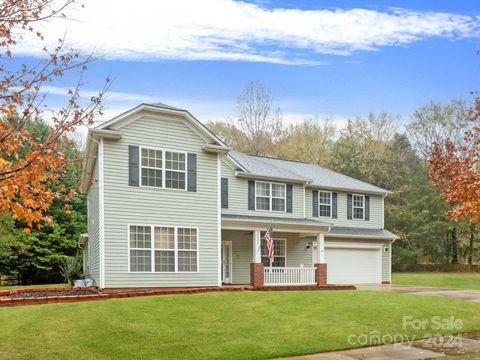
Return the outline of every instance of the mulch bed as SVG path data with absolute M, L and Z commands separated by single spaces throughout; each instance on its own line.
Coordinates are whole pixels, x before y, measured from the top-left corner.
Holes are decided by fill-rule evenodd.
M 18 293 L 14 293 L 7 296 L 7 298 L 13 299 L 16 298 L 39 298 L 46 297 L 69 296 L 74 296 L 89 295 L 100 294 L 100 291 L 96 290 L 65 290 L 63 291 L 40 291 L 36 292 Z
M 158 295 L 174 295 L 213 292 L 250 291 L 273 291 L 296 290 L 345 290 L 356 289 L 352 286 L 345 286 L 329 285 L 327 286 L 274 286 L 258 288 L 253 288 L 250 286 L 235 286 L 192 288 L 150 288 L 106 289 L 100 290 L 96 287 L 80 288 L 42 288 L 22 289 L 6 291 L 0 291 L 0 307 L 7 306 L 12 306 L 69 302 L 73 302 L 119 298 L 136 297 Z

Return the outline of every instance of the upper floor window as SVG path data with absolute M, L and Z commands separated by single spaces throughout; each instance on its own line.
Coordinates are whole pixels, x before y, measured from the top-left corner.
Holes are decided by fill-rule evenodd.
M 353 194 L 352 208 L 353 210 L 353 219 L 357 219 L 362 220 L 364 219 L 365 211 L 365 196 L 363 195 L 357 195 Z
M 286 267 L 286 239 L 274 239 L 274 260 L 272 263 L 272 267 Z M 265 240 L 261 240 L 261 260 L 264 266 L 269 267 L 270 263 L 268 256 L 268 251 Z
M 141 147 L 141 185 L 144 186 L 156 187 L 186 190 L 186 157 L 185 153 L 146 148 Z
M 330 192 L 319 191 L 318 193 L 319 205 L 319 216 L 326 217 L 332 217 L 332 193 Z
M 262 182 L 256 182 L 256 210 L 262 210 L 277 211 L 284 212 L 286 204 L 286 184 L 281 184 Z

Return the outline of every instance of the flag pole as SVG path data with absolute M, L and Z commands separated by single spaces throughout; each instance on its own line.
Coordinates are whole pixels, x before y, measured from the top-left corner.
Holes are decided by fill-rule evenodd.
M 273 262 L 273 258 L 271 258 L 269 259 L 270 265 L 270 269 L 271 269 L 273 265 L 272 266 Z M 269 229 L 272 229 L 272 221 L 271 221 Z M 271 236 L 272 240 L 271 240 L 273 244 L 273 230 Z

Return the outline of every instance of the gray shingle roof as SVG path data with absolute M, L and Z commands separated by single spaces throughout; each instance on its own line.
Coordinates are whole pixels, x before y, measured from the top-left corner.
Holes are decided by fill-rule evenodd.
M 396 239 L 400 237 L 387 230 L 383 229 L 368 229 L 348 227 L 340 227 L 334 226 L 336 227 L 331 227 L 329 234 L 333 235 L 342 236 L 352 236 L 373 237 L 389 239 Z
M 229 220 L 235 220 L 258 221 L 263 221 L 275 223 L 297 224 L 300 225 L 315 225 L 328 226 L 333 224 L 314 219 L 300 218 L 276 217 L 245 215 L 222 214 L 222 219 Z
M 287 169 L 262 161 L 263 158 L 245 154 L 238 151 L 233 150 L 228 153 L 232 158 L 244 167 L 248 172 L 256 175 L 272 177 L 278 178 L 289 179 L 298 181 L 307 182 L 311 180 L 299 174 L 297 174 Z
M 246 169 L 250 173 L 255 175 L 288 179 L 308 182 L 308 186 L 330 189 L 339 189 L 363 192 L 376 193 L 384 194 L 390 192 L 384 189 L 333 171 L 317 165 L 302 162 L 265 157 L 245 154 L 237 151 L 232 151 L 228 154 Z
M 147 105 L 164 108 L 174 110 L 185 111 L 187 110 L 183 109 L 166 104 L 164 103 L 159 102 L 155 103 L 144 103 Z

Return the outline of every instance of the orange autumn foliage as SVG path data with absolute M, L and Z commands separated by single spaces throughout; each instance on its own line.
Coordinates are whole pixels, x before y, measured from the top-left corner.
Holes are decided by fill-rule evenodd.
M 0 62 L 0 100 L 0 215 L 11 214 L 15 220 L 24 220 L 30 227 L 36 224 L 40 228 L 42 222 L 52 221 L 44 214 L 55 199 L 62 197 L 69 198 L 75 193 L 70 189 L 55 190 L 53 185 L 65 174 L 66 158 L 63 150 L 68 138 L 79 126 L 92 124 L 95 117 L 102 112 L 101 102 L 107 85 L 95 96 L 86 101 L 80 97 L 81 76 L 89 63 L 93 60 L 92 56 L 83 57 L 78 51 L 66 47 L 64 40 L 60 39 L 55 49 L 49 50 L 42 45 L 43 35 L 35 29 L 43 22 L 58 16 L 64 16 L 62 11 L 72 4 L 75 0 L 66 0 L 62 2 L 53 2 L 49 0 L 5 0 L 0 3 Z M 66 93 L 66 105 L 62 108 L 49 108 L 47 98 L 42 92 L 42 86 L 59 79 L 72 69 L 80 72 L 79 82 Z M 26 33 L 33 34 L 39 41 L 39 46 L 43 49 L 45 57 L 36 64 L 11 67 L 16 45 Z M 45 118 L 51 129 L 47 137 L 40 139 L 25 129 L 29 119 Z M 71 211 L 67 206 L 66 211 Z
M 480 129 L 479 125 L 480 117 L 480 99 L 476 99 L 475 106 L 470 112 L 469 119 L 472 123 L 471 129 L 466 130 L 463 145 L 457 146 L 451 143 L 447 143 L 443 148 L 437 144 L 434 147 L 429 161 L 430 165 L 430 177 L 434 185 L 440 192 L 445 199 L 452 207 L 448 214 L 451 219 L 456 220 L 462 218 L 466 218 L 470 220 L 474 223 L 480 225 Z

